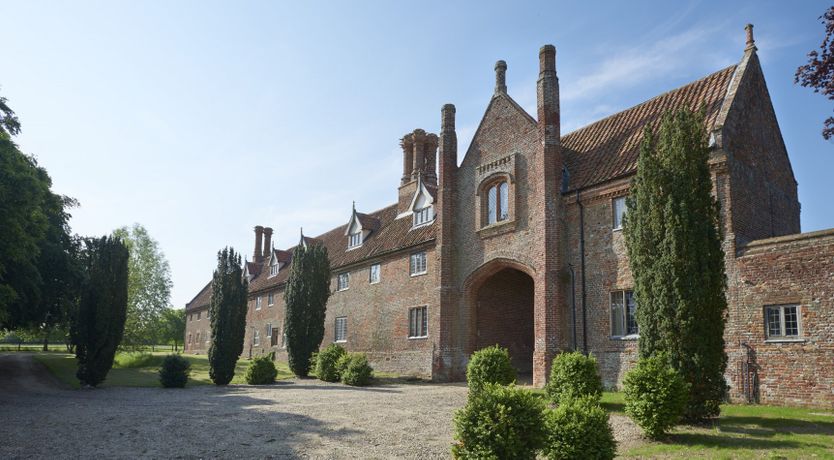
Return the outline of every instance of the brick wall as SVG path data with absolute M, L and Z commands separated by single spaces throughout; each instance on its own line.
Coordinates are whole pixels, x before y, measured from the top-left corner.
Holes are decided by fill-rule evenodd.
M 207 353 L 209 346 L 209 341 L 211 328 L 208 316 L 208 306 L 192 309 L 186 312 L 186 328 L 184 346 L 184 350 L 189 353 L 199 354 L 203 354 Z M 200 337 L 199 342 L 197 338 L 198 333 Z
M 729 358 L 727 378 L 732 386 L 731 395 L 735 400 L 744 400 L 742 363 L 750 359 L 758 374 L 757 398 L 762 403 L 830 407 L 834 406 L 834 319 L 834 229 L 816 232 L 752 241 L 740 249 L 734 266 L 730 268 L 732 281 L 729 287 L 730 313 L 725 338 Z M 790 304 L 800 306 L 800 341 L 784 342 L 766 340 L 764 306 Z

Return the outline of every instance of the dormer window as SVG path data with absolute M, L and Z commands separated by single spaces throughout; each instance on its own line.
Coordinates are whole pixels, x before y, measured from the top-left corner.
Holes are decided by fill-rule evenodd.
M 362 231 L 352 234 L 349 235 L 348 244 L 348 248 L 354 248 L 358 247 L 362 245 Z
M 488 225 L 507 220 L 509 217 L 509 187 L 507 181 L 501 181 L 489 186 L 487 194 L 488 199 L 487 204 L 487 223 Z
M 434 198 L 425 186 L 420 175 L 418 178 L 418 184 L 417 191 L 411 203 L 411 209 L 413 217 L 413 226 L 414 228 L 430 224 L 434 221 L 435 216 L 433 206 Z
M 413 216 L 413 226 L 416 227 L 424 225 L 430 223 L 433 219 L 433 206 L 428 206 L 422 209 L 414 211 Z
M 270 262 L 269 269 L 269 276 L 272 277 L 276 276 L 279 273 L 280 267 L 279 263 L 276 257 L 273 255 Z

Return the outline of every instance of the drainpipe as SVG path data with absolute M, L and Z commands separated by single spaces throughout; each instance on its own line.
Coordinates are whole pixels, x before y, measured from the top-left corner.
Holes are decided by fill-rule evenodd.
M 581 291 L 582 324 L 583 328 L 583 351 L 586 355 L 588 352 L 587 337 L 587 320 L 586 299 L 585 254 L 584 223 L 584 206 L 581 202 L 580 197 L 580 191 L 576 190 L 576 200 L 579 207 L 579 221 L 580 263 L 580 268 L 582 276 Z
M 572 302 L 572 319 L 573 333 L 572 337 L 573 347 L 573 351 L 577 351 L 577 329 L 576 306 L 576 294 L 575 273 L 574 268 L 572 264 L 567 264 L 571 274 Z

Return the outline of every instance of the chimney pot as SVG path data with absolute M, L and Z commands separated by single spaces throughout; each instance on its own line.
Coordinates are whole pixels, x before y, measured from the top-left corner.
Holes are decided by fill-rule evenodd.
M 273 233 L 273 229 L 269 227 L 265 227 L 263 230 L 264 236 L 264 240 L 263 255 L 264 259 L 268 258 L 271 254 L 271 238 Z
M 495 94 L 507 94 L 506 78 L 506 74 L 507 66 L 506 61 L 500 60 L 496 62 L 494 69 L 496 81 L 495 90 Z
M 746 44 L 745 51 L 752 50 L 756 50 L 753 32 L 753 25 L 748 23 L 745 27 L 746 35 Z
M 255 245 L 253 257 L 253 262 L 260 262 L 262 259 L 263 250 L 262 249 L 262 245 L 263 233 L 264 229 L 262 225 L 258 225 L 254 227 L 255 235 Z
M 540 73 L 548 71 L 556 71 L 556 48 L 552 44 L 548 44 L 541 47 L 539 54 L 540 60 Z

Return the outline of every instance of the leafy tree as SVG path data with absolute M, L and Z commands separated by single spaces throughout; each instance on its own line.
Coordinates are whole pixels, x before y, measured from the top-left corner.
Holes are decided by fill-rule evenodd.
M 82 287 L 78 309 L 73 318 L 71 333 L 78 361 L 77 379 L 84 385 L 95 386 L 102 382 L 113 365 L 114 356 L 123 334 L 127 307 L 128 249 L 119 238 L 105 236 L 99 239 L 90 239 L 85 241 L 86 247 L 82 256 L 85 277 Z
M 185 309 L 177 309 L 167 308 L 162 312 L 162 316 L 160 333 L 160 337 L 163 342 L 173 344 L 174 351 L 177 351 L 178 344 L 184 336 L 186 323 L 185 320 Z
M 820 51 L 814 50 L 808 53 L 808 63 L 799 67 L 796 72 L 795 81 L 803 86 L 813 88 L 814 93 L 821 93 L 830 100 L 834 100 L 834 6 L 832 6 L 819 18 L 825 27 L 825 35 L 820 46 Z M 834 135 L 834 117 L 830 117 L 825 120 L 822 134 L 825 139 L 831 139 Z
M 0 226 L 3 230 L 0 240 L 0 327 L 40 329 L 46 334 L 55 326 L 66 327 L 66 313 L 76 301 L 81 274 L 76 262 L 79 244 L 70 234 L 68 209 L 78 204 L 74 199 L 54 194 L 51 190 L 52 182 L 45 169 L 39 166 L 34 158 L 21 153 L 10 137 L 19 133 L 20 125 L 4 98 L 0 98 L 0 178 Z
M 726 280 L 720 228 L 719 202 L 711 195 L 712 185 L 708 165 L 709 150 L 703 122 L 703 112 L 681 111 L 664 114 L 657 137 L 647 128 L 644 135 L 637 171 L 627 203 L 624 230 L 629 259 L 634 277 L 638 324 L 640 329 L 639 354 L 643 359 L 662 352 L 668 353 L 671 365 L 680 372 L 690 387 L 690 397 L 685 419 L 694 422 L 718 415 L 726 387 L 723 375 L 727 364 L 723 337 L 727 304 L 725 293 Z
M 211 327 L 211 342 L 208 354 L 210 369 L 210 376 L 213 382 L 218 385 L 227 385 L 234 376 L 236 362 L 243 351 L 247 302 L 248 283 L 243 274 L 240 255 L 231 248 L 226 248 L 218 252 L 218 264 L 213 276 L 212 287 L 212 294 L 209 307 Z
M 285 290 L 285 302 L 286 306 L 285 325 L 289 366 L 293 373 L 300 377 L 307 377 L 310 367 L 310 358 L 313 352 L 317 351 L 323 339 L 326 304 L 330 294 L 330 268 L 327 250 L 322 244 L 307 244 L 302 235 L 301 243 L 294 249 L 291 267 Z
M 122 239 L 130 251 L 128 270 L 128 311 L 123 348 L 136 349 L 148 344 L 154 345 L 161 338 L 162 316 L 170 304 L 170 295 L 172 284 L 169 264 L 157 243 L 143 226 L 137 223 L 130 227 L 123 227 L 114 231 L 114 235 Z

